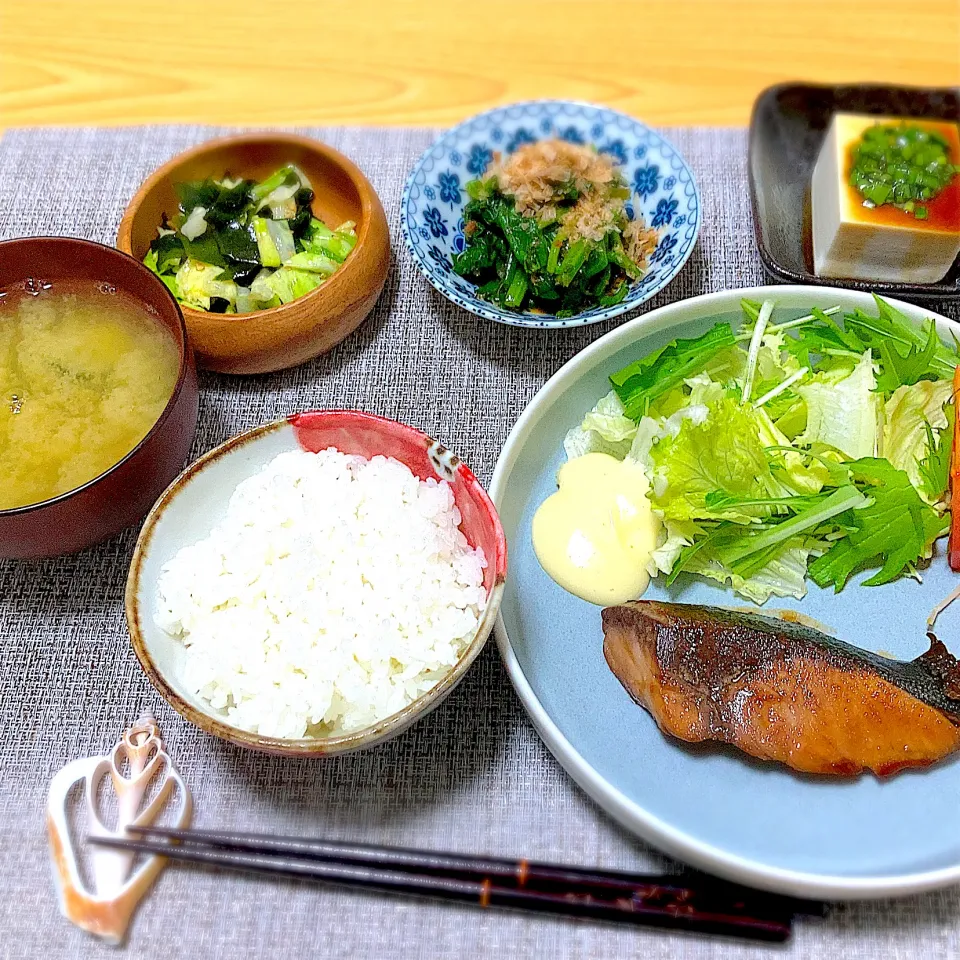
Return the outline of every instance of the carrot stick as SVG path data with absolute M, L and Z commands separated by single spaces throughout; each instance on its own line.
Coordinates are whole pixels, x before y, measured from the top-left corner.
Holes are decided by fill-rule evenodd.
M 955 406 L 953 444 L 951 455 L 950 483 L 951 491 L 951 526 L 948 544 L 948 556 L 951 569 L 956 572 L 960 572 L 960 405 Z M 953 381 L 953 394 L 956 405 L 960 395 L 960 365 L 955 370 Z

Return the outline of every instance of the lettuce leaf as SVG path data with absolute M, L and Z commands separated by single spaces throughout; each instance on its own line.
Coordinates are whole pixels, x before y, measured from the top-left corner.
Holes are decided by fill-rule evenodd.
M 176 276 L 171 276 L 163 273 L 159 278 L 173 295 L 176 299 L 181 300 L 183 299 L 177 281 Z
M 312 219 L 302 242 L 305 251 L 324 255 L 339 263 L 343 262 L 356 245 L 357 238 L 352 221 L 343 224 L 334 231 L 318 220 Z
M 921 474 L 921 465 L 928 458 L 933 431 L 940 432 L 949 425 L 944 408 L 950 401 L 952 393 L 952 382 L 948 380 L 922 381 L 897 387 L 885 405 L 885 424 L 882 436 L 881 454 L 895 467 L 905 472 L 913 486 L 924 496 L 924 479 Z M 946 486 L 945 482 L 938 489 L 929 491 L 925 499 L 932 504 L 939 500 Z
M 324 277 L 320 274 L 286 265 L 284 265 L 273 273 L 265 278 L 263 282 L 279 299 L 281 303 L 287 303 L 304 295 L 322 283 Z
M 787 437 L 770 418 L 765 409 L 757 407 L 754 414 L 758 424 L 761 442 L 767 448 L 777 448 L 781 456 L 771 458 L 771 467 L 774 477 L 787 488 L 798 495 L 812 495 L 818 493 L 829 480 L 829 471 L 818 459 L 805 457 L 801 451 L 793 452 L 792 445 Z
M 261 264 L 265 267 L 277 268 L 281 265 L 281 257 L 268 226 L 268 221 L 262 217 L 252 217 L 251 225 L 257 245 Z
M 286 261 L 286 266 L 297 269 L 310 271 L 319 274 L 325 279 L 332 275 L 338 269 L 339 264 L 323 253 L 315 253 L 311 251 L 304 251 L 294 255 Z
M 761 440 L 757 412 L 728 398 L 724 398 L 710 406 L 708 416 L 702 420 L 684 419 L 675 436 L 665 436 L 651 446 L 649 456 L 653 470 L 652 483 L 654 504 L 669 521 L 719 517 L 751 522 L 756 514 L 738 509 L 715 511 L 706 506 L 706 495 L 715 492 L 760 498 L 780 495 L 781 490 L 771 473 L 770 463 Z
M 807 445 L 821 442 L 835 448 L 853 460 L 875 456 L 879 440 L 880 396 L 875 392 L 876 382 L 872 353 L 867 349 L 851 373 L 834 382 L 823 376 L 798 387 L 797 391 L 805 402 L 807 410 L 807 427 L 798 442 Z
M 618 459 L 624 459 L 629 451 L 638 426 L 636 422 L 625 417 L 623 405 L 615 392 L 611 391 L 599 401 L 595 407 L 586 415 L 580 425 L 570 430 L 564 441 L 564 449 L 569 460 L 589 453 L 598 452 L 610 454 Z
M 810 546 L 801 536 L 788 541 L 762 566 L 748 576 L 741 575 L 714 558 L 702 556 L 695 558 L 685 570 L 730 585 L 735 592 L 759 605 L 764 603 L 772 596 L 802 598 L 806 593 L 805 579 L 808 559 L 812 551 Z
M 654 444 L 666 435 L 665 421 L 643 416 L 637 425 L 637 430 L 628 454 L 629 457 L 641 463 L 650 477 L 653 472 L 653 463 L 650 452 Z
M 684 381 L 684 386 L 691 390 L 687 398 L 687 404 L 693 406 L 706 406 L 722 399 L 727 393 L 722 383 L 715 381 L 705 371 Z
M 678 521 L 668 520 L 663 522 L 658 546 L 653 552 L 647 568 L 650 575 L 656 577 L 659 573 L 670 574 L 674 567 L 683 549 L 693 544 L 696 539 L 704 535 L 703 527 L 694 521 Z
M 644 465 L 648 475 L 652 475 L 654 466 L 650 451 L 654 445 L 664 438 L 676 438 L 684 422 L 688 421 L 695 425 L 701 425 L 709 416 L 710 408 L 703 404 L 689 404 L 679 408 L 668 416 L 660 418 L 644 417 L 638 422 L 636 433 L 628 456 Z
M 764 335 L 757 360 L 756 381 L 758 388 L 754 392 L 760 395 L 759 385 L 764 383 L 779 382 L 785 379 L 800 369 L 801 365 L 794 355 L 786 351 L 785 346 L 786 335 L 780 332 L 768 330 Z
M 721 350 L 707 359 L 702 368 L 701 373 L 716 382 L 732 388 L 742 379 L 746 371 L 747 355 L 737 344 Z

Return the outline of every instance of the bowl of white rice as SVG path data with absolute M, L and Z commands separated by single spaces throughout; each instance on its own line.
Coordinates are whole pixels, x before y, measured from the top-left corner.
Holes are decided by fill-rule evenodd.
M 357 411 L 312 411 L 252 429 L 199 458 L 166 490 L 147 517 L 136 546 L 126 587 L 126 613 L 133 648 L 150 681 L 177 711 L 204 730 L 240 745 L 288 755 L 331 755 L 368 747 L 398 734 L 435 707 L 456 686 L 486 642 L 498 612 L 506 573 L 506 544 L 496 509 L 470 470 L 445 447 L 412 427 Z

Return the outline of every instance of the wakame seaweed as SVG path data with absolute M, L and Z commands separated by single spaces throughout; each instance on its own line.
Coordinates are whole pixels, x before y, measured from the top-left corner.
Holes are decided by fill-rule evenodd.
M 185 306 L 217 313 L 244 313 L 276 306 L 306 294 L 338 270 L 357 242 L 354 223 L 347 221 L 334 231 L 312 215 L 313 190 L 302 171 L 292 164 L 284 166 L 262 181 L 225 178 L 175 184 L 180 209 L 172 219 L 165 218 L 144 260 Z

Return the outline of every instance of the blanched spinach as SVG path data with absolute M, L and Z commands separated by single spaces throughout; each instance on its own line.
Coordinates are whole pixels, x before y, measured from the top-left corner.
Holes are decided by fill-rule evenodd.
M 611 230 L 599 241 L 580 238 L 571 241 L 563 236 L 558 221 L 542 225 L 533 217 L 518 213 L 511 198 L 500 193 L 493 179 L 470 181 L 465 187 L 470 200 L 464 210 L 466 243 L 463 252 L 452 256 L 455 273 L 475 282 L 479 296 L 506 310 L 527 310 L 569 317 L 596 306 L 608 306 L 621 302 L 629 293 L 630 281 L 640 278 L 643 270 L 626 255 L 619 229 Z M 574 204 L 579 196 L 576 189 L 571 187 L 559 201 Z

